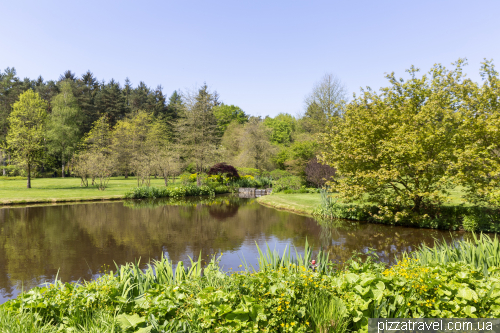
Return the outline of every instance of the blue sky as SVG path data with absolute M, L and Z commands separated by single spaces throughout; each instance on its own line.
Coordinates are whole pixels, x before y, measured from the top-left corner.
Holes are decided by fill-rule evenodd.
M 162 85 L 167 96 L 175 89 L 193 89 L 204 82 L 219 93 L 223 102 L 238 105 L 249 114 L 264 116 L 286 112 L 294 115 L 304 111 L 304 98 L 326 72 L 334 73 L 344 82 L 351 94 L 366 86 L 376 89 L 387 84 L 383 74 L 394 71 L 398 76 L 405 76 L 404 70 L 414 65 L 427 72 L 434 63 L 449 65 L 460 57 L 467 57 L 469 64 L 466 70 L 470 77 L 479 82 L 478 70 L 483 57 L 500 61 L 500 1 L 402 1 L 243 1 L 239 0 L 227 1 L 29 1 L 16 0 L 0 2 L 0 68 L 15 67 L 20 77 L 56 79 L 68 68 L 79 75 L 89 69 L 101 80 L 115 79 L 123 83 L 127 76 L 135 86 L 142 80 L 149 86 Z

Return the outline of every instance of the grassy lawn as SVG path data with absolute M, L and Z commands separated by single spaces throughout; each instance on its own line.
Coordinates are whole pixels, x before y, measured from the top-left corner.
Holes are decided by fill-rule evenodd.
M 137 186 L 137 180 L 134 176 L 127 179 L 123 177 L 112 177 L 109 182 L 107 187 L 104 191 L 100 191 L 95 187 L 89 185 L 89 187 L 80 187 L 80 178 L 36 178 L 31 180 L 32 189 L 26 189 L 27 180 L 0 180 L 0 204 L 39 202 L 83 201 L 88 200 L 122 198 L 126 192 L 132 188 Z M 164 180 L 160 178 L 157 179 L 151 178 L 151 185 L 156 186 L 164 186 Z M 180 180 L 176 180 L 177 185 Z
M 286 194 L 279 193 L 260 197 L 256 200 L 262 204 L 270 207 L 292 211 L 296 213 L 311 215 L 313 210 L 321 204 L 321 195 L 316 193 L 314 194 L 309 193 L 297 194 Z M 448 204 L 457 205 L 462 203 L 461 196 L 464 194 L 462 189 L 458 187 L 450 191 L 449 199 L 450 199 Z
M 279 209 L 283 209 L 295 212 L 301 214 L 312 214 L 312 211 L 320 204 L 321 200 L 321 195 L 318 193 L 310 194 L 312 193 L 290 194 L 274 194 L 260 197 L 256 200 L 260 203 L 264 205 Z

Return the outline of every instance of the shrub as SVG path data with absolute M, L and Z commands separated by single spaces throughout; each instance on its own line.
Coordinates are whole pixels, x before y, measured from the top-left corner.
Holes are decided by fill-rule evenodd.
M 195 173 L 192 174 L 188 173 L 182 173 L 179 178 L 182 184 L 185 185 L 189 185 L 195 182 L 196 182 L 196 180 L 197 174 Z
M 225 163 L 218 163 L 211 167 L 209 171 L 208 172 L 208 176 L 211 176 L 216 175 L 221 177 L 225 177 L 231 180 L 239 179 L 240 177 L 237 170 L 232 166 Z M 222 178 L 219 179 L 222 180 Z
M 464 215 L 462 221 L 463 219 L 463 229 L 466 231 L 473 232 L 478 230 L 479 228 L 479 226 L 478 217 L 473 215 Z
M 289 189 L 281 191 L 280 193 L 288 194 L 307 193 L 320 193 L 320 189 L 314 188 L 306 188 L 305 186 L 301 186 L 303 187 L 297 190 Z
M 308 162 L 305 169 L 306 179 L 307 181 L 317 187 L 321 187 L 325 186 L 326 181 L 330 180 L 335 174 L 335 169 L 330 166 L 318 163 L 316 156 Z
M 195 185 L 184 185 L 186 186 L 174 187 L 136 187 L 129 191 L 125 194 L 125 198 L 132 199 L 157 198 L 170 197 L 196 196 L 207 195 L 212 195 L 226 193 L 230 192 L 230 187 L 221 185 L 214 187 L 206 185 L 203 185 L 199 187 Z
M 232 186 L 237 187 L 259 187 L 260 184 L 256 181 L 254 177 L 250 175 L 245 175 L 247 176 L 243 176 L 239 179 L 232 182 Z
M 276 169 L 270 172 L 269 171 L 269 175 L 272 179 L 277 180 L 285 177 L 289 177 L 293 175 L 287 171 L 283 170 Z
M 302 185 L 302 181 L 300 177 L 296 176 L 287 176 L 289 177 L 284 177 L 279 179 L 272 182 L 273 186 L 273 192 L 278 192 L 286 190 L 298 190 L 300 189 Z
M 454 206 L 446 205 L 430 207 L 420 214 L 411 214 L 410 207 L 389 206 L 379 207 L 373 204 L 365 202 L 357 203 L 343 203 L 336 199 L 332 193 L 322 190 L 322 199 L 321 203 L 314 211 L 313 215 L 333 218 L 346 219 L 393 225 L 397 225 L 448 230 L 458 230 L 462 227 L 467 230 L 471 230 L 487 232 L 500 232 L 500 210 L 481 206 Z
M 0 180 L 26 180 L 27 178 L 28 177 L 18 176 L 0 176 Z
M 256 177 L 254 176 L 259 176 L 261 173 L 262 172 L 258 169 L 250 168 L 246 168 L 238 167 L 236 168 L 240 176 L 250 175 Z

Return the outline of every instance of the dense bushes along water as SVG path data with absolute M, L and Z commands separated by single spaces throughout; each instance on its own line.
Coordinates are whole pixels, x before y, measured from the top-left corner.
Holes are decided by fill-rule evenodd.
M 0 327 L 2 331 L 54 331 L 61 330 L 106 332 L 320 332 L 366 331 L 367 318 L 416 317 L 450 318 L 469 317 L 498 317 L 500 313 L 500 257 L 498 240 L 483 236 L 468 242 L 458 242 L 457 246 L 439 245 L 434 252 L 425 247 L 407 255 L 394 266 L 387 268 L 372 256 L 362 261 L 357 255 L 340 267 L 330 262 L 321 251 L 316 259 L 319 265 L 315 272 L 310 268 L 311 250 L 306 246 L 304 255 L 292 258 L 289 251 L 281 255 L 268 249 L 265 253 L 260 251 L 259 268 L 254 269 L 243 264 L 243 272 L 227 274 L 221 270 L 215 256 L 204 270 L 201 265 L 201 256 L 186 269 L 181 261 L 176 268 L 165 258 L 154 262 L 145 270 L 141 270 L 138 263 L 118 267 L 116 272 L 106 273 L 97 280 L 80 285 L 57 282 L 47 287 L 35 288 L 0 306 Z
M 184 186 L 172 187 L 138 187 L 134 188 L 130 191 L 125 194 L 125 198 L 133 199 L 154 198 L 161 198 L 170 197 L 174 198 L 188 196 L 214 195 L 217 194 L 227 193 L 231 191 L 230 187 L 222 185 L 214 186 L 203 185 L 199 187 L 195 185 L 182 185 Z
M 345 204 L 338 201 L 326 192 L 322 191 L 320 206 L 314 211 L 313 215 L 325 217 L 363 221 L 386 224 L 449 230 L 457 230 L 461 228 L 467 231 L 500 232 L 500 209 L 480 206 L 447 205 L 430 207 L 424 212 L 412 214 L 407 207 L 380 207 L 366 203 L 353 203 Z

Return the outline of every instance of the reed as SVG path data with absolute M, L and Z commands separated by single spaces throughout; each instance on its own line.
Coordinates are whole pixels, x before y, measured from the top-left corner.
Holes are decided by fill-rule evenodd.
M 488 268 L 493 267 L 500 267 L 500 241 L 496 236 L 493 238 L 484 234 L 477 235 L 473 233 L 473 238 L 468 240 L 454 241 L 449 244 L 444 241 L 440 241 L 436 240 L 433 247 L 422 245 L 415 251 L 411 253 L 407 253 L 403 254 L 403 258 L 409 258 L 416 259 L 420 265 L 433 265 L 444 264 L 452 262 L 463 262 L 471 265 L 477 269 L 483 271 L 484 276 L 488 276 Z
M 320 333 L 341 333 L 346 332 L 350 322 L 347 310 L 342 300 L 326 293 L 319 293 L 312 296 L 307 305 L 307 312 L 315 327 L 315 332 Z
M 140 260 L 134 263 L 129 263 L 119 266 L 115 263 L 117 269 L 116 276 L 117 280 L 122 286 L 122 297 L 137 297 L 144 294 L 147 290 L 151 288 L 155 285 L 175 285 L 185 280 L 201 277 L 202 273 L 202 262 L 201 252 L 196 262 L 189 256 L 191 264 L 189 268 L 184 267 L 184 263 L 180 260 L 175 269 L 173 263 L 163 256 L 158 260 L 154 260 L 144 269 L 140 269 Z
M 307 239 L 306 239 L 304 247 L 304 253 L 302 256 L 294 247 L 295 256 L 291 255 L 289 247 L 285 247 L 282 255 L 280 256 L 278 251 L 269 249 L 269 247 L 267 243 L 265 253 L 261 249 L 256 242 L 256 246 L 259 254 L 258 260 L 259 270 L 262 271 L 275 270 L 281 268 L 285 268 L 293 270 L 297 270 L 303 267 L 308 267 L 311 265 L 312 257 L 312 249 L 309 245 Z M 324 274 L 328 273 L 330 269 L 329 262 L 329 253 L 320 249 L 316 257 L 316 271 Z M 244 262 L 245 267 L 248 272 L 249 269 L 248 265 Z

